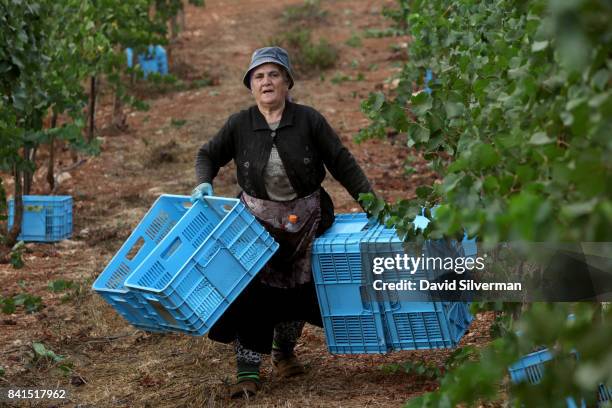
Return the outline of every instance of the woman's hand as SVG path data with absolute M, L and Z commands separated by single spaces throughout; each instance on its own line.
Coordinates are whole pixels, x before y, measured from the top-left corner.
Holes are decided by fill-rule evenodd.
M 211 184 L 209 183 L 202 183 L 193 189 L 190 200 L 193 204 L 194 203 L 199 200 L 203 200 L 204 195 L 205 196 L 212 196 L 213 194 L 213 188 Z

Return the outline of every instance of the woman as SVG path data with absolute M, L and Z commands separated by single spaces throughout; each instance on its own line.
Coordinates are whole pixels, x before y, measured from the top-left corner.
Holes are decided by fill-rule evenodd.
M 310 247 L 314 238 L 322 233 L 334 222 L 334 208 L 331 199 L 321 186 L 327 168 L 356 200 L 360 193 L 371 192 L 370 184 L 359 166 L 322 115 L 312 108 L 290 102 L 288 93 L 295 83 L 287 51 L 278 47 L 266 47 L 255 51 L 243 79 L 244 85 L 250 90 L 257 104 L 231 116 L 215 137 L 199 149 L 196 162 L 197 185 L 192 194 L 193 201 L 213 194 L 212 183 L 220 168 L 233 159 L 236 164 L 238 183 L 242 189 L 241 200 L 281 246 L 277 252 L 264 268 L 213 327 L 209 333 L 211 339 L 235 345 L 238 375 L 236 384 L 230 388 L 231 397 L 254 395 L 259 387 L 259 371 L 262 353 L 272 354 L 272 363 L 279 377 L 290 377 L 304 372 L 293 351 L 305 322 L 322 326 L 310 265 Z

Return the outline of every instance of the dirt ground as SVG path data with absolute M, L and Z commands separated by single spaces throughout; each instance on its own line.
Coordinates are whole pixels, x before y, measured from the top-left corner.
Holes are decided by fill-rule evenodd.
M 263 366 L 263 389 L 252 401 L 229 401 L 225 389 L 235 373 L 232 348 L 203 338 L 176 334 L 150 334 L 134 329 L 89 288 L 159 194 L 188 194 L 195 184 L 194 159 L 198 146 L 213 136 L 229 115 L 252 104 L 252 98 L 240 81 L 254 49 L 265 45 L 269 38 L 291 28 L 282 22 L 281 13 L 289 5 L 303 4 L 303 0 L 264 1 L 260 0 L 207 0 L 205 8 L 186 7 L 186 25 L 173 51 L 173 67 L 178 77 L 213 77 L 213 86 L 160 93 L 144 86 L 139 91 L 151 106 L 147 112 L 128 110 L 128 129 L 120 133 L 110 126 L 111 104 L 107 94 L 98 109 L 98 129 L 102 142 L 102 153 L 69 170 L 57 193 L 74 197 L 74 233 L 72 239 L 55 244 L 28 244 L 22 270 L 0 264 L 0 295 L 9 296 L 24 292 L 42 297 L 43 310 L 28 315 L 21 307 L 13 314 L 0 314 L 0 367 L 6 372 L 0 376 L 0 387 L 67 388 L 70 397 L 65 403 L 25 402 L 21 406 L 122 407 L 398 407 L 411 397 L 437 388 L 438 380 L 407 373 L 389 374 L 380 367 L 406 361 L 423 361 L 441 368 L 452 350 L 431 350 L 374 355 L 335 356 L 328 353 L 322 329 L 307 326 L 296 350 L 309 369 L 305 376 L 285 381 L 273 377 L 268 359 Z M 362 38 L 362 45 L 352 48 L 345 41 L 369 28 L 381 29 L 391 24 L 381 16 L 382 5 L 394 6 L 394 1 L 338 0 L 321 2 L 328 15 L 324 22 L 312 24 L 314 38 L 328 38 L 340 51 L 336 67 L 320 74 L 298 77 L 292 95 L 297 102 L 313 106 L 325 115 L 364 168 L 376 191 L 388 200 L 413 197 L 415 186 L 435 179 L 422 160 L 416 164 L 417 172 L 409 177 L 402 173 L 407 150 L 400 140 L 373 140 L 355 145 L 352 137 L 369 122 L 359 111 L 360 102 L 372 91 L 393 86 L 387 79 L 397 71 L 404 54 L 390 45 L 408 43 L 408 38 Z M 484 345 L 487 341 L 491 315 L 477 315 L 461 345 Z M 324 185 L 334 199 L 337 212 L 356 212 L 360 206 L 329 176 Z M 238 191 L 233 167 L 229 166 L 215 179 L 215 194 L 233 197 Z M 55 363 L 34 358 L 32 343 L 39 342 L 65 360 Z M 59 280 L 73 281 L 76 286 L 56 293 L 48 290 L 48 283 Z M 365 79 L 334 84 L 330 81 L 337 73 L 355 77 L 361 72 Z M 48 194 L 42 171 L 36 175 L 35 193 Z M 66 151 L 62 167 L 70 166 Z

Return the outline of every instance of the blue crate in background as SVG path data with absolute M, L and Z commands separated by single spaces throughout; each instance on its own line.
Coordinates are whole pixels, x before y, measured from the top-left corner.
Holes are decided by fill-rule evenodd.
M 337 215 L 331 228 L 322 236 L 315 240 L 312 249 L 312 265 L 315 284 L 324 325 L 327 345 L 330 353 L 339 354 L 385 353 L 391 350 L 386 340 L 383 318 L 378 302 L 374 299 L 369 299 L 362 277 L 360 243 L 370 228 L 365 213 Z
M 24 210 L 23 214 L 21 232 L 17 239 L 20 240 L 34 242 L 55 242 L 72 237 L 72 205 L 73 201 L 71 196 L 49 196 L 23 195 L 23 204 Z M 12 226 L 14 221 L 15 207 L 14 201 L 12 198 L 8 203 L 9 216 L 8 223 L 9 230 Z
M 136 327 L 144 330 L 158 332 L 168 331 L 153 318 L 142 304 L 145 300 L 140 300 L 137 292 L 131 291 L 124 285 L 126 279 L 145 259 L 164 238 L 187 212 L 192 207 L 188 196 L 162 195 L 156 201 L 93 284 L 93 289 L 101 296 L 122 316 L 130 323 Z
M 508 368 L 513 383 L 527 382 L 531 384 L 536 384 L 541 381 L 544 373 L 544 364 L 552 359 L 553 357 L 552 353 L 547 349 L 543 349 L 529 354 L 523 357 L 516 363 Z M 572 397 L 566 397 L 566 404 L 568 408 L 577 408 L 578 406 Z M 587 408 L 583 400 L 580 406 L 582 408 Z
M 145 79 L 151 73 L 158 73 L 162 75 L 168 74 L 168 67 L 167 54 L 164 48 L 160 45 L 152 46 L 151 44 L 148 48 L 146 53 L 140 54 L 137 57 L 140 68 L 143 72 Z M 126 48 L 125 52 L 126 52 L 127 65 L 129 68 L 133 67 L 133 50 L 130 48 Z
M 142 304 L 160 325 L 169 329 L 196 335 L 204 335 L 278 249 L 278 245 L 238 199 L 205 196 L 204 201 L 197 201 L 192 207 L 148 257 L 125 281 L 126 287 L 139 293 L 144 300 Z
M 365 214 L 344 214 L 336 216 L 335 222 L 325 234 L 315 240 L 312 251 L 313 274 L 322 314 L 329 352 L 341 354 L 368 353 L 383 353 L 393 350 L 401 350 L 446 347 L 454 347 L 464 334 L 472 318 L 466 303 L 455 302 L 431 302 L 426 299 L 422 302 L 405 302 L 374 295 L 369 289 L 371 272 L 371 256 L 390 256 L 403 252 L 402 244 L 394 230 L 369 222 Z M 420 216 L 414 221 L 417 227 L 425 225 L 426 218 Z
M 543 349 L 529 354 L 523 357 L 517 362 L 510 366 L 508 370 L 510 374 L 513 383 L 527 382 L 531 384 L 536 384 L 541 381 L 544 373 L 544 367 L 545 363 L 553 359 L 552 353 L 547 349 Z M 604 402 L 612 400 L 612 389 L 601 384 L 598 389 L 598 400 L 601 407 Z M 575 399 L 571 397 L 566 397 L 566 404 L 568 408 L 586 408 L 585 400 L 581 400 L 580 406 L 576 403 Z
M 541 382 L 544 370 L 544 363 L 553 359 L 551 351 L 544 349 L 529 354 L 523 357 L 516 363 L 509 367 L 509 371 L 512 382 L 516 383 L 527 382 L 534 384 Z

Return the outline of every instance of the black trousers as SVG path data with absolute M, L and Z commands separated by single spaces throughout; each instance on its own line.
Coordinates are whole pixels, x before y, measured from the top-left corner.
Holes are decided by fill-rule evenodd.
M 224 343 L 231 343 L 237 338 L 245 348 L 261 353 L 270 354 L 272 346 L 274 327 L 277 323 L 302 320 L 322 328 L 322 321 L 314 284 L 312 281 L 294 288 L 284 289 L 272 287 L 265 285 L 255 278 L 232 304 L 210 330 L 208 336 L 212 340 Z

